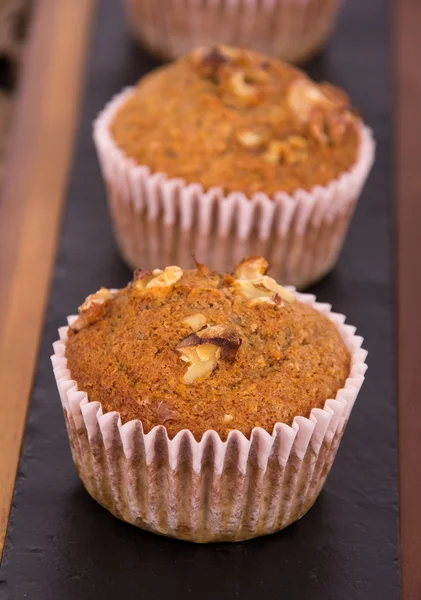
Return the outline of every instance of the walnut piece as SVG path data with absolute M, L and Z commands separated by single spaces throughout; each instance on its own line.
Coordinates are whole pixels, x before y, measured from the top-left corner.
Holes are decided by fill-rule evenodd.
M 203 314 L 197 313 L 195 314 L 185 318 L 183 321 L 183 323 L 190 327 L 195 333 L 206 326 L 206 318 Z
M 287 149 L 287 146 L 285 142 L 278 140 L 271 141 L 267 150 L 263 156 L 267 163 L 268 162 L 275 165 L 280 163 Z
M 259 101 L 261 96 L 260 89 L 255 83 L 251 83 L 247 77 L 246 72 L 242 70 L 235 70 L 230 77 L 229 82 L 231 90 L 236 98 L 246 105 L 250 105 L 257 104 Z
M 168 287 L 175 284 L 182 276 L 183 272 L 181 268 L 176 266 L 165 267 L 164 271 L 161 271 L 146 284 L 146 289 L 158 287 Z
M 250 300 L 255 301 L 267 302 L 273 304 L 275 303 L 272 299 L 273 295 L 273 291 L 261 289 L 255 286 L 253 282 L 245 279 L 241 279 L 236 281 L 235 281 L 233 285 L 235 289 L 237 289 L 241 295 Z M 267 297 L 267 301 L 263 299 Z
M 327 98 L 336 105 L 341 108 L 346 108 L 350 106 L 350 99 L 348 95 L 342 90 L 338 88 L 327 82 L 322 82 L 324 83 L 319 84 L 319 89 L 324 95 Z
M 219 83 L 219 75 L 222 69 L 228 64 L 236 60 L 240 55 L 239 50 L 220 44 L 219 45 L 209 48 L 204 47 L 196 49 L 191 53 L 190 58 L 194 66 L 200 74 L 209 79 L 215 83 Z
M 289 137 L 285 140 L 272 140 L 269 144 L 267 151 L 263 154 L 263 158 L 268 162 L 274 165 L 281 163 L 285 163 L 289 165 L 293 165 L 297 163 L 305 161 L 308 155 L 304 144 L 298 147 L 295 141 L 291 143 Z M 293 139 L 298 138 L 298 136 L 291 136 Z
M 248 66 L 245 70 L 245 79 L 247 83 L 252 84 L 262 84 L 266 83 L 269 79 L 269 75 L 265 67 L 261 64 L 257 66 Z
M 330 141 L 337 142 L 342 138 L 350 121 L 353 119 L 349 109 L 349 101 L 347 95 L 328 84 L 317 85 L 306 79 L 297 79 L 291 84 L 288 94 L 288 103 L 300 121 L 308 126 L 309 134 L 320 143 L 325 144 Z
M 276 295 L 277 295 L 288 303 L 291 303 L 296 300 L 294 294 L 289 291 L 285 288 L 277 283 L 273 278 L 267 276 L 263 276 L 253 281 L 253 285 L 257 288 L 265 291 L 268 290 L 272 291 Z M 273 299 L 274 303 L 277 304 L 277 300 Z
M 79 318 L 71 325 L 70 329 L 77 332 L 101 319 L 105 315 L 107 302 L 114 296 L 107 288 L 101 288 L 97 292 L 88 296 L 83 304 L 79 308 Z
M 312 111 L 315 106 L 324 107 L 329 107 L 335 104 L 322 93 L 317 85 L 310 80 L 302 78 L 294 80 L 288 89 L 288 103 L 300 121 L 306 122 L 308 121 Z
M 219 359 L 228 360 L 232 361 L 241 343 L 238 333 L 234 330 L 222 325 L 216 325 L 196 333 L 191 334 L 180 342 L 176 349 L 180 354 L 182 360 L 189 363 L 189 367 L 183 378 L 184 382 L 188 384 L 193 382 L 197 379 L 210 375 L 217 365 Z
M 135 289 L 140 290 L 144 290 L 146 286 L 154 277 L 153 272 L 141 269 L 135 269 L 133 276 L 133 282 L 132 284 Z
M 223 92 L 227 90 L 231 93 L 232 99 L 242 106 L 249 106 L 257 104 L 261 99 L 263 88 L 269 78 L 266 62 L 257 62 L 253 54 L 246 51 L 220 44 L 211 48 L 200 48 L 192 52 L 189 59 L 197 72 L 202 76 L 221 88 Z
M 272 294 L 268 295 L 269 296 L 258 295 L 254 297 L 250 300 L 250 304 L 252 305 L 263 304 L 271 304 L 271 305 L 275 304 L 279 306 L 282 305 L 274 299 L 278 296 L 277 295 L 273 296 Z M 258 293 L 260 292 L 256 288 L 253 289 Z
M 253 257 L 244 260 L 235 268 L 234 273 L 235 280 L 233 286 L 245 297 L 255 303 L 270 303 L 279 306 L 283 305 L 280 299 L 290 303 L 295 300 L 295 296 L 290 292 L 280 285 L 272 278 L 266 275 L 268 264 L 264 258 L 258 257 Z
M 177 348 L 182 360 L 189 363 L 189 366 L 186 373 L 184 374 L 183 381 L 188 384 L 192 383 L 197 379 L 210 375 L 212 371 L 216 368 L 221 352 L 219 347 L 209 343 L 198 346 L 180 347 Z
M 146 288 L 163 287 L 169 287 L 178 281 L 182 276 L 183 272 L 181 268 L 177 266 L 170 266 L 163 270 L 159 269 L 155 269 L 151 271 L 140 269 L 135 270 L 134 273 L 132 285 L 136 290 L 141 291 L 145 290 Z
M 264 144 L 265 140 L 264 136 L 260 133 L 249 130 L 243 130 L 236 133 L 236 138 L 239 143 L 244 147 L 248 149 L 255 149 L 260 147 Z
M 265 275 L 268 269 L 269 265 L 267 261 L 262 257 L 257 257 L 253 256 L 242 260 L 234 269 L 234 277 L 238 279 L 243 279 L 252 280 L 262 275 Z
M 307 159 L 308 155 L 307 150 L 307 142 L 302 136 L 291 136 L 283 140 L 273 140 L 269 143 L 268 148 L 263 157 L 266 161 L 276 165 L 280 163 L 295 164 L 302 162 Z
M 191 57 L 194 63 L 199 66 L 205 66 L 210 65 L 218 67 L 223 64 L 229 61 L 234 60 L 239 56 L 240 52 L 234 48 L 223 44 L 219 44 L 212 47 L 199 47 L 191 53 Z
M 209 326 L 205 329 L 202 330 L 197 333 L 198 338 L 219 346 L 221 349 L 221 355 L 222 359 L 226 359 L 231 361 L 234 360 L 236 354 L 241 344 L 241 340 L 237 331 L 224 325 L 217 325 L 213 326 Z
M 225 424 L 228 424 L 232 422 L 234 417 L 230 414 L 224 414 L 223 420 Z

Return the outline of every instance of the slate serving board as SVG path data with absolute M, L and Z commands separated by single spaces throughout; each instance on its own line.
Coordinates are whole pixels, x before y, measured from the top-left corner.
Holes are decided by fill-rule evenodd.
M 62 413 L 48 357 L 58 328 L 87 294 L 100 287 L 123 287 L 132 276 L 119 260 L 113 244 L 104 191 L 91 138 L 91 121 L 110 97 L 158 64 L 130 42 L 117 0 L 101 0 L 98 11 L 74 163 L 56 267 L 43 336 L 0 575 L 0 600 L 74 600 L 141 598 L 153 600 L 167 597 L 209 599 L 253 598 L 266 595 L 274 599 L 310 600 L 395 600 L 400 597 L 398 553 L 398 495 L 396 445 L 393 255 L 394 249 L 391 204 L 390 66 L 389 11 L 384 0 L 353 0 L 346 4 L 329 48 L 307 67 L 315 79 L 325 79 L 345 88 L 374 130 L 378 145 L 376 164 L 359 204 L 340 262 L 334 272 L 312 289 L 320 300 L 332 303 L 336 311 L 344 312 L 364 337 L 369 354 L 368 377 L 356 405 L 332 472 L 317 504 L 300 522 L 273 536 L 242 543 L 200 546 L 148 534 L 116 520 L 88 496 L 78 479 L 71 460 Z

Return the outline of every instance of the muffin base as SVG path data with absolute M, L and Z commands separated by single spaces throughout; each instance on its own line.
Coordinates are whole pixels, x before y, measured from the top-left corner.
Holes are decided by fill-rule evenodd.
M 169 264 L 177 264 L 185 269 L 192 266 L 192 254 L 212 269 L 226 271 L 245 256 L 264 255 L 271 263 L 271 275 L 283 284 L 293 285 L 300 289 L 319 279 L 331 269 L 337 261 L 354 208 L 373 162 L 375 146 L 371 132 L 366 126 L 359 125 L 361 141 L 357 161 L 351 170 L 325 186 L 315 186 L 311 191 L 297 190 L 292 196 L 280 191 L 271 198 L 263 193 L 256 193 L 250 199 L 240 192 L 233 192 L 225 195 L 222 189 L 215 187 L 205 191 L 200 184 L 188 184 L 181 179 L 170 179 L 163 173 L 151 173 L 148 167 L 137 165 L 116 146 L 110 132 L 110 125 L 117 110 L 132 92 L 128 88 L 111 101 L 99 116 L 94 125 L 94 138 L 106 186 L 116 240 L 122 256 L 131 268 L 162 268 Z
M 186 0 L 182 2 L 174 0 L 125 0 L 127 22 L 135 38 L 152 52 L 162 58 L 171 59 L 186 54 L 195 47 L 223 43 L 233 46 L 243 47 L 273 55 L 291 62 L 300 63 L 307 59 L 323 46 L 333 26 L 340 3 L 338 0 L 270 0 L 262 3 L 258 0 L 206 0 L 199 2 L 195 0 Z
M 90 495 L 117 517 L 148 531 L 195 542 L 238 541 L 276 532 L 302 517 L 316 500 L 329 472 L 351 411 L 364 379 L 366 351 L 361 348 L 362 338 L 355 335 L 355 328 L 345 324 L 343 315 L 332 313 L 330 305 L 317 303 L 312 295 L 298 294 L 298 299 L 315 307 L 335 323 L 351 354 L 351 371 L 344 387 L 338 391 L 335 399 L 327 399 L 323 409 L 313 409 L 309 418 L 297 416 L 291 426 L 277 422 L 271 435 L 261 428 L 255 428 L 249 439 L 237 430 L 231 431 L 225 443 L 213 430 L 206 431 L 201 440 L 197 442 L 190 431 L 182 430 L 171 441 L 164 426 L 157 426 L 145 435 L 140 421 L 130 421 L 122 426 L 118 412 L 103 413 L 99 402 L 89 402 L 86 392 L 78 391 L 76 382 L 72 380 L 65 357 L 66 327 L 59 329 L 60 340 L 54 344 L 53 367 L 62 403 L 74 462 L 80 477 Z

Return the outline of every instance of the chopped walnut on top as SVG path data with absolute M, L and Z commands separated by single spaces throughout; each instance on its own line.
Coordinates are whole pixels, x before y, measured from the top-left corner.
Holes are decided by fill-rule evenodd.
M 268 262 L 262 257 L 251 257 L 242 260 L 235 268 L 234 272 L 234 276 L 238 279 L 245 279 L 252 280 L 258 277 L 266 274 L 269 267 Z
M 296 164 L 305 161 L 308 157 L 308 140 L 302 135 L 290 135 L 282 139 L 272 138 L 270 133 L 261 131 L 241 129 L 235 133 L 236 140 L 242 148 L 254 153 L 259 152 L 261 157 L 266 161 L 274 165 L 283 164 Z
M 164 269 L 165 270 L 156 269 L 153 271 L 146 271 L 139 269 L 134 272 L 134 278 L 132 284 L 136 290 L 141 290 L 153 288 L 163 288 L 172 286 L 182 277 L 183 273 L 182 269 L 177 266 L 171 266 Z
M 250 130 L 239 130 L 235 135 L 236 139 L 240 145 L 249 150 L 253 150 L 257 149 L 261 147 L 265 144 L 265 137 L 262 133 Z
M 241 344 L 241 340 L 237 331 L 224 325 L 216 325 L 212 326 L 209 326 L 205 329 L 196 333 L 200 340 L 205 340 L 210 343 L 218 345 L 221 349 L 221 355 L 222 359 L 233 360 Z
M 197 313 L 185 318 L 183 321 L 183 323 L 190 327 L 194 332 L 196 332 L 205 327 L 207 322 L 206 318 L 203 314 Z
M 200 75 L 209 80 L 216 85 L 221 84 L 221 80 L 226 78 L 227 74 L 232 72 L 233 68 L 237 66 L 242 53 L 238 50 L 221 44 L 210 48 L 199 48 L 191 53 L 190 58 L 196 70 Z
M 172 285 L 176 283 L 183 275 L 183 271 L 180 267 L 176 266 L 171 266 L 165 268 L 163 272 L 160 273 L 151 280 L 146 286 L 146 288 L 159 287 L 167 287 Z
M 191 334 L 180 342 L 176 349 L 180 354 L 181 359 L 190 364 L 182 380 L 188 384 L 192 383 L 196 380 L 210 375 L 217 365 L 219 359 L 233 361 L 241 343 L 241 339 L 235 330 L 223 325 L 217 325 L 208 327 L 200 332 Z
M 76 332 L 94 323 L 99 320 L 105 315 L 107 303 L 114 296 L 107 288 L 101 288 L 97 292 L 88 296 L 83 304 L 79 308 L 79 316 L 71 326 L 70 329 Z
M 216 368 L 221 352 L 220 348 L 214 345 L 207 343 L 197 347 L 193 346 L 191 347 L 177 348 L 182 360 L 189 363 L 189 366 L 183 378 L 183 381 L 188 384 L 192 383 L 197 379 L 210 375 L 212 371 Z
M 309 133 L 319 143 L 337 142 L 342 138 L 352 117 L 349 107 L 348 97 L 342 92 L 329 84 L 318 85 L 307 79 L 303 78 L 294 80 L 288 91 L 288 103 L 299 120 L 306 125 Z
M 263 158 L 268 162 L 275 165 L 280 163 L 293 164 L 303 162 L 308 156 L 306 139 L 301 136 L 293 135 L 295 136 L 290 136 L 284 140 L 273 140 L 269 143 L 267 151 L 264 153 Z
M 217 74 L 221 67 L 227 63 L 236 59 L 239 55 L 239 50 L 220 44 L 219 45 L 209 48 L 204 47 L 198 48 L 194 51 L 190 55 L 194 65 L 198 70 L 206 76 Z
M 273 304 L 277 306 L 282 306 L 282 300 L 290 303 L 295 300 L 295 296 L 285 288 L 281 286 L 272 278 L 267 276 L 268 263 L 264 258 L 258 257 L 252 257 L 248 259 L 245 259 L 235 268 L 234 273 L 235 280 L 233 285 L 243 296 L 257 303 L 261 302 Z
M 191 54 L 191 59 L 197 71 L 216 85 L 223 87 L 231 96 L 232 100 L 243 106 L 251 106 L 259 103 L 265 85 L 269 79 L 265 63 L 257 62 L 251 53 L 221 44 L 211 48 L 200 48 Z
M 132 285 L 139 290 L 143 290 L 149 282 L 153 279 L 154 275 L 151 271 L 140 269 L 136 269 L 134 272 Z
M 246 70 L 235 70 L 228 79 L 230 88 L 235 98 L 242 104 L 249 105 L 258 104 L 261 99 L 261 89 L 258 82 L 254 82 L 249 78 Z

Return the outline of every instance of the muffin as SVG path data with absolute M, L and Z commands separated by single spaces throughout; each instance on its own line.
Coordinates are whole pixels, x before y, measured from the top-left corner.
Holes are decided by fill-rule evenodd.
M 161 268 L 172 263 L 188 268 L 193 253 L 213 269 L 227 271 L 245 255 L 266 255 L 272 267 L 272 273 L 280 282 L 301 288 L 322 277 L 336 262 L 352 212 L 373 160 L 374 145 L 371 133 L 351 110 L 346 95 L 329 84 L 315 84 L 302 72 L 277 60 L 253 53 L 221 46 L 211 49 L 199 49 L 188 56 L 145 77 L 136 88 L 125 90 L 108 105 L 94 125 L 94 136 L 107 189 L 116 238 L 122 254 L 130 267 Z
M 102 288 L 83 302 L 78 317 L 69 317 L 69 327 L 62 327 L 52 359 L 76 468 L 89 494 L 116 516 L 143 529 L 196 542 L 241 540 L 278 531 L 303 516 L 316 500 L 329 471 L 354 402 L 364 379 L 366 353 L 354 328 L 343 324 L 345 317 L 330 312 L 330 305 L 316 303 L 313 296 L 296 293 L 283 287 L 266 274 L 267 261 L 257 256 L 237 264 L 233 275 L 217 273 L 200 264 L 188 271 L 175 266 L 153 271 L 137 270 L 131 283 L 121 291 Z
M 175 58 L 188 52 L 196 46 L 222 43 L 241 46 L 274 55 L 284 60 L 295 62 L 303 62 L 319 50 L 330 34 L 340 4 L 340 0 L 272 0 L 261 3 L 256 0 L 248 0 L 244 2 L 237 0 L 202 1 L 192 0 L 181 2 L 174 0 L 124 0 L 128 24 L 135 37 L 152 52 L 163 58 Z

